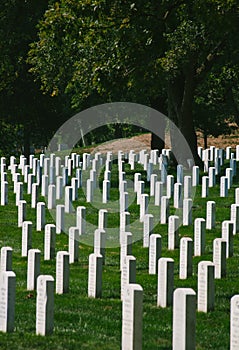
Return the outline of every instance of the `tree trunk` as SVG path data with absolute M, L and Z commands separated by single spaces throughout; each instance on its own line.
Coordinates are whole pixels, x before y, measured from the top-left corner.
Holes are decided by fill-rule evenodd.
M 161 154 L 163 149 L 165 148 L 165 135 L 166 123 L 166 119 L 162 117 L 162 118 L 155 123 L 156 122 L 155 118 L 152 118 L 150 122 L 151 122 L 150 128 L 151 132 L 153 130 L 157 131 L 157 134 L 156 134 L 152 132 L 151 135 L 151 148 L 152 150 L 156 149 L 159 150 L 159 154 Z M 166 109 L 164 103 L 165 100 L 163 96 L 158 96 L 158 97 L 151 100 L 151 107 L 164 115 L 166 114 Z M 160 135 L 162 136 L 160 138 L 159 134 Z
M 176 125 L 182 133 L 183 137 L 179 137 L 177 130 L 170 130 L 171 142 L 172 146 L 172 150 L 178 162 L 180 161 L 186 167 L 188 163 L 189 152 L 186 152 L 187 148 L 186 143 L 191 151 L 192 156 L 195 164 L 202 166 L 202 161 L 198 155 L 197 146 L 197 139 L 193 121 L 193 115 L 192 108 L 193 110 L 194 87 L 194 78 L 193 65 L 191 64 L 188 69 L 186 76 L 182 74 L 171 80 L 168 85 L 168 111 L 169 117 Z
M 29 160 L 30 152 L 30 129 L 28 124 L 25 124 L 24 127 L 24 155 L 27 159 L 28 160 Z
M 204 149 L 208 148 L 207 147 L 207 134 L 205 130 L 203 134 L 204 144 Z

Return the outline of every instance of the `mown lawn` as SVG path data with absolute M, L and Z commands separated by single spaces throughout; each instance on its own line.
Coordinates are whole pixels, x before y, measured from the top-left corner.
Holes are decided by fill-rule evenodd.
M 119 224 L 118 201 L 118 181 L 117 166 L 115 163 L 112 170 L 111 202 L 103 205 L 101 201 L 101 191 L 97 192 L 94 204 L 85 203 L 85 196 L 84 191 L 80 190 L 78 199 L 74 204 L 75 209 L 78 205 L 85 205 L 87 222 L 93 224 L 87 228 L 89 240 L 79 242 L 80 247 L 79 262 L 70 265 L 70 293 L 63 295 L 55 295 L 54 330 L 53 335 L 43 337 L 35 335 L 36 292 L 27 292 L 26 284 L 27 259 L 21 257 L 21 228 L 17 228 L 17 210 L 11 177 L 8 172 L 9 190 L 9 205 L 0 208 L 0 246 L 11 246 L 13 250 L 13 270 L 16 274 L 17 285 L 16 290 L 15 332 L 7 334 L 0 333 L 0 349 L 65 349 L 113 350 L 121 348 L 121 312 L 120 289 L 119 248 L 117 244 L 112 248 L 106 249 L 106 263 L 103 270 L 103 288 L 102 299 L 88 299 L 87 294 L 88 270 L 88 255 L 94 251 L 92 245 L 84 244 L 92 242 L 93 232 L 89 232 L 97 223 L 99 208 L 107 208 L 109 212 L 108 217 L 108 226 L 118 228 Z M 148 249 L 142 247 L 143 224 L 138 222 L 139 209 L 132 194 L 130 202 L 131 228 L 134 237 L 133 254 L 136 258 L 137 272 L 136 281 L 143 286 L 144 293 L 143 316 L 143 350 L 164 350 L 171 349 L 172 343 L 172 307 L 164 309 L 157 307 L 157 276 L 148 275 Z M 215 310 L 206 314 L 197 312 L 196 319 L 196 337 L 197 349 L 204 350 L 214 349 L 221 350 L 229 349 L 230 313 L 230 298 L 235 294 L 239 294 L 239 235 L 235 235 L 234 240 L 234 256 L 227 260 L 227 278 L 215 281 Z M 154 200 L 150 199 L 149 210 L 155 217 L 154 233 L 160 233 L 162 237 L 162 256 L 174 258 L 175 264 L 175 287 L 190 287 L 197 291 L 197 263 L 202 260 L 212 260 L 212 243 L 214 238 L 221 237 L 221 221 L 230 219 L 230 206 L 234 201 L 234 192 L 238 182 L 237 176 L 227 198 L 220 198 L 218 181 L 214 189 L 210 188 L 208 198 L 201 198 L 201 186 L 198 186 L 193 204 L 193 218 L 206 217 L 206 200 L 216 200 L 216 228 L 211 231 L 207 230 L 206 239 L 206 252 L 204 256 L 193 258 L 193 276 L 185 280 L 179 280 L 179 250 L 167 251 L 167 225 L 156 224 L 159 220 L 159 207 L 154 206 Z M 41 250 L 41 274 L 50 274 L 55 278 L 55 259 L 49 262 L 43 261 L 43 252 L 44 232 L 36 232 L 36 211 L 30 207 L 30 196 L 25 194 L 24 199 L 28 200 L 27 211 L 27 220 L 33 221 L 33 233 L 32 248 L 37 248 Z M 57 235 L 56 246 L 56 251 L 68 249 L 68 237 L 66 233 Z M 188 236 L 193 237 L 193 225 L 186 227 L 180 227 L 180 236 Z M 139 165 L 135 171 L 131 171 L 126 163 L 127 179 L 133 179 L 133 173 L 142 169 Z M 52 215 L 47 211 L 47 223 L 55 223 Z M 103 171 L 99 177 L 100 189 L 102 185 Z M 171 199 L 170 214 L 174 213 Z M 149 193 L 148 183 L 144 192 Z M 142 172 L 144 181 L 146 179 L 145 172 Z M 45 199 L 39 196 L 39 201 Z M 129 184 L 129 192 L 132 192 Z

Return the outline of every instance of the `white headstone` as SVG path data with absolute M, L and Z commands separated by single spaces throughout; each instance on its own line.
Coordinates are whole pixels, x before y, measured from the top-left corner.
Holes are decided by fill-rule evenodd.
M 238 350 L 239 346 L 239 295 L 235 295 L 231 298 L 230 307 L 230 350 Z
M 36 231 L 40 231 L 44 229 L 45 225 L 45 203 L 43 202 L 38 202 L 37 205 L 37 214 Z
M 161 201 L 163 194 L 163 182 L 159 181 L 156 181 L 155 188 L 155 205 L 159 206 L 161 205 Z
M 32 245 L 32 222 L 30 221 L 24 221 L 22 227 L 22 248 L 21 253 L 22 257 L 27 257 L 29 249 L 31 249 Z
M 135 257 L 131 255 L 128 255 L 124 257 L 123 265 L 121 273 L 121 300 L 123 300 L 123 297 L 126 286 L 131 283 L 135 283 L 136 281 L 136 259 Z
M 162 196 L 161 201 L 161 209 L 160 218 L 161 224 L 166 224 L 168 222 L 169 212 L 169 198 L 166 196 Z
M 10 247 L 9 247 L 6 246 L 1 248 L 1 272 L 6 271 L 12 271 L 12 255 L 13 249 Z
M 192 199 L 188 198 L 190 199 L 184 199 L 183 202 L 183 225 L 186 226 L 191 225 L 192 223 L 192 203 L 193 205 Z
M 229 221 L 230 220 L 226 220 L 222 222 L 222 226 L 221 231 L 222 231 L 222 235 L 221 235 L 224 241 L 225 240 L 226 242 L 226 257 L 228 258 L 233 256 L 233 249 L 234 251 L 233 242 L 233 222 Z
M 103 268 L 102 260 L 102 256 L 94 253 L 91 253 L 89 257 L 89 261 L 88 282 L 88 297 L 97 298 L 101 298 L 102 294 L 102 266 Z
M 62 199 L 63 195 L 63 177 L 61 176 L 57 176 L 56 181 L 56 200 Z
M 39 187 L 38 183 L 34 183 L 32 184 L 31 199 L 31 208 L 36 208 L 37 203 L 38 199 L 38 195 Z
M 143 325 L 142 327 L 143 319 L 143 290 L 141 286 L 137 284 L 128 284 L 125 288 L 123 297 L 122 310 L 122 339 L 121 350 L 142 350 L 142 331 Z
M 175 183 L 174 188 L 174 209 L 175 207 L 177 209 L 182 208 L 183 204 L 182 188 L 182 184 L 180 183 Z
M 36 311 L 36 334 L 44 336 L 53 333 L 54 323 L 54 278 L 49 275 L 39 275 L 37 279 L 37 288 Z
M 173 302 L 173 350 L 196 350 L 196 294 L 194 290 L 190 288 L 178 288 L 174 291 Z
M 191 198 L 192 192 L 192 180 L 191 176 L 185 176 L 184 179 L 184 196 L 185 200 L 187 198 Z
M 194 187 L 198 186 L 199 182 L 199 166 L 193 166 L 192 171 L 192 186 Z
M 173 196 L 174 188 L 174 176 L 172 175 L 167 175 L 167 181 L 166 194 L 168 198 L 171 198 Z
M 194 222 L 194 256 L 200 256 L 204 254 L 205 254 L 206 238 L 206 222 L 204 218 L 196 218 Z
M 18 227 L 22 227 L 23 222 L 26 218 L 26 214 L 27 202 L 24 200 L 20 200 L 18 203 Z
M 12 271 L 2 271 L 0 274 L 0 331 L 3 332 L 14 332 L 15 310 L 15 306 L 16 284 L 16 276 L 14 272 Z
M 206 213 L 206 229 L 211 229 L 215 228 L 216 221 L 216 205 L 215 201 L 209 201 L 207 202 Z
M 203 176 L 202 179 L 202 190 L 201 197 L 204 198 L 208 197 L 209 193 L 209 177 L 207 176 Z
M 56 233 L 59 234 L 65 230 L 65 206 L 60 204 L 56 206 Z
M 65 189 L 65 212 L 67 213 L 71 213 L 73 211 L 72 200 L 72 191 L 73 191 L 71 186 L 66 186 Z
M 69 259 L 69 263 L 71 264 L 78 261 L 79 257 L 79 229 L 76 227 L 70 227 L 69 230 L 68 247 L 69 255 L 70 255 Z
M 83 206 L 79 206 L 77 207 L 76 216 L 76 226 L 79 230 L 79 235 L 85 234 L 86 226 L 86 208 Z
M 239 233 L 239 205 L 237 204 L 232 204 L 231 207 L 231 216 L 230 221 L 233 222 L 233 234 Z
M 179 247 L 179 217 L 176 215 L 170 215 L 168 219 L 168 250 L 174 250 L 174 249 Z
M 164 307 L 164 308 L 168 306 L 172 305 L 173 300 L 174 278 L 174 260 L 170 258 L 165 258 L 163 257 L 158 260 L 158 279 L 157 300 L 157 306 Z
M 6 181 L 2 181 L 1 184 L 1 206 L 4 206 L 8 204 L 8 182 Z
M 150 181 L 150 196 L 155 196 L 155 191 L 157 179 L 157 174 L 151 174 Z
M 105 261 L 105 254 L 106 236 L 106 232 L 102 229 L 104 228 L 98 228 L 100 229 L 96 229 L 94 233 L 94 253 L 97 255 L 101 255 L 102 257 L 102 262 L 104 265 Z
M 39 249 L 30 249 L 28 252 L 27 274 L 27 290 L 35 290 L 36 288 L 37 282 L 37 278 L 40 274 L 40 253 L 41 253 Z
M 122 231 L 121 234 L 120 254 L 120 269 L 122 270 L 124 262 L 125 257 L 132 254 L 132 233 L 130 232 L 126 232 Z
M 157 274 L 158 272 L 158 260 L 161 256 L 162 246 L 162 242 L 161 235 L 157 234 L 152 234 L 150 235 L 149 252 L 149 274 Z
M 222 238 L 215 238 L 213 242 L 213 262 L 215 266 L 215 278 L 217 279 L 221 279 L 221 278 L 226 276 L 226 241 Z
M 59 251 L 57 252 L 56 261 L 56 293 L 59 294 L 68 293 L 69 291 L 69 275 L 70 271 L 69 266 L 69 253 L 65 251 Z
M 222 176 L 220 179 L 220 197 L 227 197 L 228 195 L 228 178 L 226 176 Z
M 55 256 L 55 252 L 56 234 L 56 226 L 53 224 L 47 224 L 45 225 L 44 244 L 44 260 L 50 260 L 54 258 Z
M 179 278 L 182 279 L 186 279 L 191 276 L 192 276 L 192 271 L 193 251 L 193 242 L 191 238 L 189 237 L 182 237 L 180 241 L 180 253 L 179 272 Z
M 145 214 L 143 218 L 143 247 L 149 247 L 149 242 L 150 236 L 153 230 L 154 222 L 153 223 L 154 218 L 152 214 Z
M 214 310 L 215 289 L 214 282 L 215 266 L 212 262 L 208 261 L 200 261 L 198 264 L 198 290 L 197 307 L 198 311 L 204 312 L 206 313 Z

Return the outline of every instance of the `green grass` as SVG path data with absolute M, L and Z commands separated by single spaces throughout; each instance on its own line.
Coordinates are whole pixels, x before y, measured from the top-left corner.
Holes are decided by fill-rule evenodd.
M 101 299 L 91 299 L 87 297 L 88 265 L 88 257 L 94 248 L 81 240 L 80 245 L 79 262 L 70 265 L 70 290 L 68 294 L 55 296 L 54 329 L 53 335 L 42 337 L 35 334 L 36 292 L 30 292 L 26 290 L 27 259 L 21 257 L 21 229 L 17 227 L 17 209 L 15 205 L 15 196 L 12 192 L 11 177 L 8 173 L 9 187 L 9 205 L 0 208 L 0 246 L 11 246 L 13 250 L 13 270 L 16 274 L 16 298 L 15 331 L 8 334 L 0 333 L 0 349 L 12 348 L 17 349 L 64 349 L 113 350 L 121 348 L 121 317 L 119 254 L 118 246 L 106 250 L 106 263 L 103 270 L 103 291 Z M 133 200 L 130 205 L 131 221 L 131 227 L 135 242 L 133 246 L 133 254 L 136 258 L 137 273 L 136 282 L 142 285 L 144 292 L 143 315 L 143 350 L 169 350 L 172 346 L 172 307 L 164 308 L 157 307 L 157 276 L 148 275 L 148 249 L 142 247 L 142 239 L 143 225 L 138 220 L 139 208 Z M 235 294 L 239 294 L 239 235 L 235 235 L 234 240 L 234 256 L 227 260 L 227 277 L 221 280 L 215 280 L 215 310 L 206 314 L 197 312 L 196 319 L 196 337 L 197 349 L 207 350 L 211 349 L 224 350 L 229 348 L 230 306 L 230 298 Z M 154 229 L 154 233 L 160 233 L 162 237 L 162 256 L 174 258 L 175 264 L 175 288 L 182 287 L 190 287 L 197 291 L 197 263 L 202 260 L 212 260 L 212 243 L 215 237 L 221 237 L 221 221 L 230 219 L 230 206 L 234 201 L 234 191 L 237 186 L 238 180 L 238 175 L 227 198 L 220 198 L 218 182 L 214 189 L 209 188 L 209 198 L 201 198 L 201 186 L 198 186 L 193 207 L 193 218 L 206 216 L 206 200 L 216 200 L 216 228 L 206 233 L 206 251 L 204 256 L 193 258 L 193 276 L 185 280 L 179 280 L 179 250 L 167 251 L 167 225 L 157 224 Z M 94 205 L 85 202 L 85 194 L 82 188 L 79 192 L 79 199 L 74 203 L 75 207 L 79 205 L 86 205 L 86 220 L 93 225 L 97 224 L 99 208 L 105 208 L 109 210 L 108 221 L 108 226 L 117 228 L 119 224 L 119 215 L 116 211 L 118 204 L 118 183 L 117 166 L 114 164 L 112 173 L 111 194 L 111 203 L 101 204 L 101 190 L 96 194 Z M 36 232 L 36 216 L 35 209 L 30 209 L 30 196 L 24 193 L 24 199 L 28 200 L 27 211 L 27 219 L 33 222 L 33 248 L 39 248 L 41 252 L 41 274 L 51 274 L 55 279 L 55 259 L 51 261 L 43 261 L 43 248 L 44 236 L 43 232 Z M 59 234 L 56 240 L 56 251 L 68 249 L 68 234 Z M 193 237 L 193 225 L 186 227 L 180 226 L 180 236 L 188 236 Z M 149 211 L 155 216 L 155 224 L 159 218 L 159 208 L 153 205 L 154 200 L 150 200 Z M 127 180 L 133 180 L 133 173 L 143 169 L 139 166 L 135 171 L 131 171 L 126 163 Z M 89 243 L 93 243 L 93 231 L 87 230 Z M 55 223 L 52 217 L 47 210 L 47 223 Z M 100 189 L 102 185 L 103 171 L 99 177 Z M 170 214 L 174 213 L 171 200 Z M 147 185 L 144 192 L 149 193 L 149 186 Z M 143 171 L 143 180 L 146 180 L 146 175 Z M 129 187 L 129 193 L 133 190 Z

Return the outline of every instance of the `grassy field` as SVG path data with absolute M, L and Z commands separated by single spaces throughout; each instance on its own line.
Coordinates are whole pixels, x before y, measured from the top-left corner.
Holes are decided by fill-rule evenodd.
M 62 295 L 55 295 L 54 330 L 53 335 L 43 337 L 35 335 L 36 292 L 26 291 L 26 282 L 27 259 L 21 257 L 21 229 L 17 227 L 17 208 L 10 174 L 8 174 L 9 188 L 9 205 L 0 208 L 0 246 L 11 246 L 13 250 L 13 271 L 17 274 L 15 328 L 13 333 L 5 334 L 0 332 L 0 349 L 64 349 L 113 350 L 121 348 L 121 313 L 120 288 L 119 251 L 118 246 L 106 250 L 106 263 L 103 270 L 103 291 L 101 299 L 91 299 L 87 297 L 88 268 L 88 255 L 94 251 L 92 245 L 87 245 L 80 241 L 79 262 L 70 265 L 70 290 L 68 294 Z M 230 311 L 230 298 L 235 294 L 239 294 L 239 235 L 235 235 L 234 240 L 234 256 L 227 260 L 227 278 L 215 281 L 215 310 L 206 314 L 197 312 L 196 321 L 196 341 L 198 350 L 206 350 L 213 349 L 222 350 L 229 349 Z M 148 275 L 148 249 L 142 247 L 142 239 L 137 239 L 133 246 L 133 254 L 136 258 L 137 273 L 136 280 L 143 288 L 144 292 L 143 315 L 143 350 L 169 350 L 172 346 L 172 307 L 164 308 L 157 307 L 157 275 Z M 209 190 L 209 198 L 201 198 L 201 186 L 198 186 L 193 207 L 193 218 L 206 217 L 206 200 L 216 200 L 216 228 L 206 232 L 206 253 L 201 257 L 193 257 L 193 276 L 185 280 L 179 280 L 179 250 L 167 251 L 167 225 L 156 224 L 154 229 L 154 233 L 160 233 L 162 237 L 162 256 L 174 258 L 175 264 L 175 287 L 190 287 L 197 291 L 197 263 L 202 260 L 212 260 L 212 243 L 215 237 L 221 237 L 221 221 L 230 219 L 230 206 L 234 201 L 234 192 L 238 182 L 238 174 L 227 198 L 219 198 L 219 184 Z M 100 192 L 96 197 L 94 205 L 86 204 L 84 191 L 79 190 L 79 198 L 74 204 L 75 208 L 79 205 L 86 205 L 86 221 L 96 226 L 98 217 L 98 208 L 105 208 L 109 210 L 108 221 L 108 227 L 119 227 L 119 214 L 113 210 L 117 205 L 118 195 L 118 181 L 117 166 L 115 163 L 112 170 L 111 203 L 102 205 Z M 37 248 L 41 250 L 41 274 L 51 274 L 55 279 L 55 259 L 51 261 L 43 261 L 43 254 L 44 232 L 35 232 L 36 224 L 36 211 L 30 207 L 30 196 L 25 194 L 23 198 L 27 200 L 27 220 L 33 221 L 33 233 L 32 248 Z M 132 229 L 133 237 L 142 237 L 143 227 L 137 220 L 140 209 L 133 201 L 130 206 Z M 68 249 L 68 234 L 62 233 L 56 238 L 56 251 Z M 180 236 L 186 236 L 193 237 L 193 225 L 186 227 L 180 227 Z M 159 218 L 159 207 L 155 207 L 151 199 L 148 211 L 154 215 L 156 223 Z M 126 163 L 127 179 L 133 179 L 133 172 Z M 47 211 L 47 223 L 54 223 L 52 215 Z M 171 199 L 170 214 L 174 213 Z M 93 232 L 89 232 L 90 242 L 93 236 Z M 149 188 L 147 184 L 145 191 L 149 194 Z M 146 180 L 146 175 L 143 171 L 143 179 Z M 102 182 L 102 172 L 100 178 L 100 187 Z M 143 169 L 139 166 L 135 171 Z M 45 199 L 40 197 L 39 201 Z

